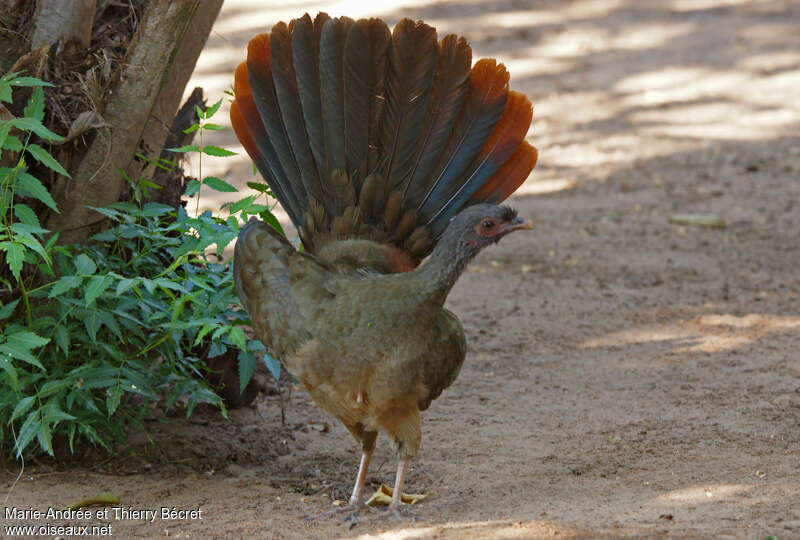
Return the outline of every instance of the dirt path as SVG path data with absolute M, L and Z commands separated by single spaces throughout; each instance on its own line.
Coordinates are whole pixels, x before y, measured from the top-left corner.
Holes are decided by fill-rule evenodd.
M 229 423 L 212 414 L 199 415 L 190 424 L 151 427 L 158 445 L 135 444 L 137 455 L 75 469 L 30 464 L 4 505 L 46 509 L 111 490 L 131 509 L 202 508 L 202 519 L 110 520 L 114 536 L 309 538 L 750 538 L 800 538 L 800 91 L 800 4 L 790 1 L 674 0 L 670 2 L 517 0 L 482 2 L 467 0 L 371 12 L 393 21 L 408 15 L 469 37 L 477 56 L 497 56 L 510 67 L 513 87 L 529 94 L 536 104 L 532 141 L 540 148 L 541 164 L 512 203 L 536 224 L 535 232 L 515 234 L 481 255 L 453 290 L 447 305 L 463 320 L 471 347 L 461 377 L 424 416 L 422 450 L 408 477 L 408 490 L 435 494 L 409 513 L 415 520 L 397 524 L 368 515 L 353 530 L 335 518 L 304 525 L 302 516 L 330 508 L 334 499 L 346 499 L 357 464 L 357 449 L 343 428 L 314 407 L 303 392 L 294 392 L 282 428 L 277 395 L 261 395 L 254 410 L 234 411 Z M 228 0 L 198 71 L 196 84 L 226 89 L 247 38 L 275 20 L 318 9 L 315 3 L 273 9 L 260 1 Z M 394 466 L 385 441 L 380 441 L 369 481 L 371 489 L 392 481 Z M 708 229 L 669 223 L 670 215 L 713 211 L 727 227 Z M 243 184 L 251 165 L 226 162 L 214 173 Z M 17 472 L 11 468 L 0 477 L 6 491 Z M 347 14 L 365 15 L 363 6 Z

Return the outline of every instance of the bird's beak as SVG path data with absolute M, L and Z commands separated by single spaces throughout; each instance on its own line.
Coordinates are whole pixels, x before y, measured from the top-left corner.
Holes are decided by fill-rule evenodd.
M 502 233 L 504 234 L 512 232 L 518 230 L 528 230 L 533 229 L 533 225 L 519 216 L 512 221 L 502 226 Z

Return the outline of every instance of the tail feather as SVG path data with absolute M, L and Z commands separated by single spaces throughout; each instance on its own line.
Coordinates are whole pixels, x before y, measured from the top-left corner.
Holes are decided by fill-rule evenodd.
M 231 105 L 230 112 L 231 123 L 235 133 L 245 150 L 253 161 L 261 174 L 271 184 L 275 183 L 273 175 L 265 158 L 259 150 L 253 137 L 250 132 L 250 128 L 245 123 L 244 117 L 239 109 L 240 101 L 235 101 Z M 260 129 L 263 133 L 263 124 Z M 260 125 L 260 118 L 258 120 Z
M 260 34 L 251 40 L 248 45 L 247 70 L 248 81 L 254 102 L 274 150 L 286 178 L 285 193 L 291 193 L 291 199 L 296 199 L 300 209 L 305 208 L 308 203 L 308 197 L 301 180 L 298 165 L 294 157 L 280 112 L 271 72 L 270 55 L 270 39 L 268 34 Z
M 291 39 L 289 28 L 285 23 L 281 22 L 273 27 L 270 36 L 270 59 L 276 95 L 286 134 L 306 192 L 309 196 L 319 200 L 324 200 L 323 191 L 309 144 L 299 96 L 298 87 L 292 58 Z
M 344 91 L 343 76 L 343 58 L 345 39 L 349 28 L 353 21 L 345 17 L 327 20 L 322 29 L 320 44 L 320 85 L 323 127 L 325 135 L 326 167 L 322 176 L 327 179 L 334 170 L 339 169 L 344 170 L 346 166 L 345 155 Z
M 408 19 L 397 24 L 392 35 L 392 45 L 388 52 L 389 64 L 386 82 L 386 111 L 382 128 L 381 146 L 386 158 L 384 174 L 391 189 L 401 186 L 411 171 L 420 131 L 426 113 L 426 109 L 437 63 L 438 52 L 435 29 L 421 22 L 414 22 Z
M 465 179 L 456 190 L 428 220 L 434 233 L 442 232 L 448 221 L 475 192 L 508 160 L 524 138 L 530 126 L 533 112 L 531 103 L 524 94 L 510 90 L 503 114 L 479 152 L 464 174 Z
M 319 13 L 313 22 L 308 14 L 294 21 L 291 33 L 293 64 L 296 76 L 296 82 L 309 144 L 318 173 L 324 172 L 326 163 L 324 131 L 322 121 L 320 94 L 319 57 L 322 27 L 330 17 L 324 13 Z
M 439 42 L 438 64 L 431 94 L 429 105 L 420 135 L 420 142 L 413 167 L 404 187 L 404 191 L 408 206 L 418 203 L 424 195 L 428 180 L 444 149 L 460 110 L 467 90 L 467 82 L 470 76 L 471 58 L 471 49 L 467 44 L 465 39 L 449 34 Z
M 376 158 L 378 143 L 378 124 L 383 110 L 384 96 L 384 80 L 386 68 L 386 50 L 390 43 L 391 35 L 386 24 L 380 19 L 361 19 L 354 24 L 348 32 L 345 45 L 344 68 L 345 150 L 348 173 L 353 173 L 353 183 L 358 188 L 377 163 Z
M 506 199 L 523 184 L 535 166 L 538 159 L 538 150 L 526 141 L 522 141 L 509 159 L 495 173 L 470 199 L 471 204 L 484 202 L 498 204 Z
M 272 189 L 274 194 L 294 222 L 302 216 L 302 209 L 297 197 L 287 179 L 284 171 L 256 108 L 248 81 L 247 65 L 243 62 L 237 68 L 235 74 L 234 90 L 237 97 L 231 107 L 231 121 L 237 136 Z
M 380 19 L 333 19 L 321 12 L 314 20 L 307 14 L 289 24 L 278 23 L 269 34 L 261 34 L 250 40 L 247 62 L 237 69 L 231 119 L 237 135 L 300 232 L 305 246 L 314 253 L 336 239 L 369 239 L 390 244 L 414 264 L 429 253 L 450 217 L 466 206 L 481 201 L 500 202 L 521 185 L 536 163 L 537 149 L 524 141 L 533 113 L 526 96 L 508 90 L 509 75 L 504 65 L 490 59 L 481 59 L 470 69 L 472 51 L 464 39 L 450 35 L 437 42 L 436 30 L 420 21 L 402 20 L 391 32 Z
M 471 70 L 468 93 L 462 110 L 453 128 L 453 132 L 444 150 L 432 182 L 418 207 L 421 216 L 426 220 L 435 214 L 443 202 L 448 200 L 460 185 L 458 181 L 476 154 L 483 145 L 502 114 L 508 97 L 508 83 L 509 75 L 503 64 L 498 64 L 492 59 L 480 59 Z

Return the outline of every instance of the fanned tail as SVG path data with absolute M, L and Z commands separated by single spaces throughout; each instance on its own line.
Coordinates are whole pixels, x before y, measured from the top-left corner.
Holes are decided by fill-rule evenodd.
M 300 232 L 305 247 L 314 254 L 335 240 L 367 239 L 384 244 L 406 270 L 427 255 L 452 216 L 466 206 L 479 202 L 501 202 L 521 185 L 535 165 L 538 151 L 524 140 L 532 119 L 532 107 L 526 96 L 509 90 L 506 67 L 492 59 L 481 59 L 470 70 L 471 50 L 464 39 L 450 34 L 437 42 L 435 28 L 406 19 L 397 24 L 392 33 L 380 19 L 331 18 L 322 12 L 313 19 L 308 14 L 287 24 L 278 22 L 269 34 L 260 34 L 250 41 L 247 61 L 237 68 L 231 118 L 237 136 Z

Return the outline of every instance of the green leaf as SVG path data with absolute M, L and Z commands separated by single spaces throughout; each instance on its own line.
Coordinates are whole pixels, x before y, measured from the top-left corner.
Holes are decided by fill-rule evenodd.
M 185 192 L 185 196 L 190 197 L 197 193 L 201 186 L 200 182 L 195 179 L 191 179 L 187 184 Z
M 239 367 L 239 371 L 240 393 L 243 393 L 248 384 L 252 378 L 256 363 L 255 355 L 249 351 L 240 351 L 238 357 Z
M 29 206 L 23 203 L 18 203 L 14 205 L 14 216 L 22 223 L 41 228 L 41 225 L 38 217 Z
M 0 307 L 0 320 L 3 320 L 9 317 L 14 311 L 21 299 L 17 297 L 17 299 L 10 302 Z
M 29 350 L 45 345 L 50 341 L 48 338 L 44 338 L 32 332 L 23 330 L 25 331 L 18 331 L 7 335 L 6 344 L 16 347 L 20 347 Z
M 251 214 L 260 215 L 261 213 L 269 210 L 268 206 L 261 204 L 254 204 L 242 210 L 242 214 Z
M 204 130 L 219 131 L 228 129 L 227 126 L 210 123 L 207 123 L 202 126 Z
M 7 122 L 0 121 L 0 149 L 8 149 L 6 145 L 6 141 L 8 137 L 11 128 L 11 124 Z
M 213 145 L 207 145 L 203 148 L 202 152 L 208 155 L 212 156 L 221 157 L 225 157 L 237 155 L 237 153 L 232 151 L 227 150 Z
M 251 195 L 240 200 L 236 202 L 229 207 L 229 213 L 234 214 L 240 211 L 245 208 L 249 207 L 252 203 L 255 200 L 256 196 Z
M 6 261 L 15 279 L 19 282 L 25 251 L 24 247 L 21 243 L 15 242 L 5 241 L 0 243 L 0 251 L 6 252 Z
M 10 81 L 11 86 L 26 87 L 31 87 L 42 86 L 53 87 L 53 84 L 39 79 L 34 77 L 18 77 L 11 80 Z
M 10 230 L 20 236 L 26 237 L 27 238 L 34 239 L 34 235 L 42 236 L 48 231 L 44 229 L 38 225 L 33 225 L 25 223 L 19 222 L 11 223 Z
M 81 276 L 76 276 L 63 276 L 57 280 L 50 291 L 48 297 L 53 298 L 62 294 L 67 291 L 77 287 L 81 284 L 82 280 Z
M 248 350 L 252 351 L 263 352 L 261 351 L 266 351 L 266 348 L 260 340 L 249 340 L 247 346 L 248 344 Z
M 32 395 L 20 399 L 13 410 L 12 414 L 8 422 L 10 423 L 18 417 L 26 413 L 31 407 L 34 403 L 36 396 Z
M 54 456 L 54 452 L 52 446 L 52 434 L 49 426 L 47 422 L 42 422 L 37 433 L 37 439 L 41 448 L 45 450 L 49 455 Z
M 106 311 L 102 311 L 98 314 L 103 325 L 107 327 L 121 342 L 124 342 L 125 340 L 115 317 Z
M 101 321 L 98 315 L 97 311 L 93 310 L 88 316 L 83 319 L 84 325 L 91 340 L 93 344 L 97 342 L 97 332 L 101 325 Z
M 19 348 L 14 348 L 5 343 L 0 345 L 0 352 L 6 353 L 14 358 L 35 366 L 44 371 L 46 371 L 43 365 L 27 350 Z
M 39 398 L 41 399 L 57 393 L 61 390 L 69 387 L 72 385 L 73 381 L 69 379 L 56 379 L 49 381 L 40 387 L 37 393 Z
M 90 275 L 94 274 L 97 268 L 96 264 L 87 255 L 82 253 L 76 257 L 73 261 L 75 265 L 77 273 L 83 275 Z
M 121 219 L 122 215 L 120 212 L 112 208 L 105 208 L 95 207 L 87 205 L 87 209 L 88 208 L 105 216 L 117 221 Z
M 234 192 L 239 191 L 235 187 L 220 179 L 216 177 L 210 176 L 212 177 L 207 177 L 203 180 L 203 184 L 219 192 Z
M 69 348 L 70 343 L 69 334 L 66 327 L 62 325 L 55 326 L 54 335 L 55 341 L 58 346 L 64 354 L 68 354 Z
M 38 179 L 24 171 L 19 171 L 17 177 L 17 190 L 20 195 L 35 198 L 45 204 L 54 211 L 58 212 L 56 203 L 46 188 Z
M 206 110 L 204 114 L 204 118 L 211 118 L 219 109 L 223 101 L 221 97 L 217 102 Z
M 136 280 L 131 278 L 122 278 L 118 283 L 116 290 L 116 295 L 121 296 L 136 284 Z
M 15 238 L 18 242 L 38 253 L 49 268 L 51 265 L 51 260 L 50 256 L 46 250 L 37 239 L 32 236 L 24 235 L 18 230 L 23 224 L 17 223 L 12 225 L 11 229 L 20 234 L 18 234 Z
M 252 189 L 253 189 L 262 193 L 267 193 L 270 189 L 268 185 L 264 183 L 254 182 L 247 182 L 246 185 Z
M 63 140 L 63 137 L 60 136 L 46 128 L 40 121 L 34 118 L 24 117 L 26 118 L 15 118 L 8 121 L 15 127 L 26 132 L 32 132 L 40 137 L 49 141 L 54 142 Z
M 118 386 L 108 388 L 106 396 L 106 404 L 107 414 L 109 418 L 112 416 L 117 409 L 120 403 L 123 392 L 122 388 Z
M 200 128 L 199 124 L 196 124 L 196 123 L 183 130 L 183 133 L 188 134 L 190 134 L 195 132 Z
M 266 366 L 273 376 L 276 381 L 278 381 L 280 377 L 281 367 L 280 363 L 275 359 L 268 353 L 264 351 L 263 356 L 263 360 Z
M 2 144 L 2 148 L 13 152 L 19 152 L 25 148 L 19 138 L 13 135 L 9 134 L 6 138 L 4 143 Z
M 50 155 L 44 148 L 36 144 L 28 144 L 27 150 L 37 161 L 56 172 L 65 176 L 71 178 L 67 171 L 59 164 L 57 160 Z
M 24 116 L 34 118 L 40 121 L 44 119 L 44 94 L 41 86 L 37 86 L 33 90 L 25 108 L 23 112 Z
M 0 369 L 6 372 L 7 378 L 11 384 L 12 389 L 16 392 L 18 391 L 18 376 L 17 371 L 14 366 L 8 358 L 0 354 Z
M 75 416 L 69 414 L 61 410 L 58 405 L 59 396 L 50 399 L 42 411 L 42 417 L 44 421 L 52 423 L 57 423 L 63 420 L 75 420 Z
M 200 151 L 199 147 L 192 145 L 186 145 L 181 147 L 171 148 L 164 149 L 171 152 L 179 153 L 196 152 Z
M 277 219 L 271 211 L 265 211 L 258 215 L 268 224 L 277 230 L 281 235 L 285 236 L 285 232 Z
M 89 278 L 85 293 L 85 307 L 89 307 L 112 283 L 112 278 L 106 275 L 104 276 L 98 276 Z
M 235 326 L 230 329 L 228 336 L 231 341 L 241 350 L 247 350 L 247 341 L 243 329 L 239 326 Z
M 22 425 L 20 429 L 16 440 L 15 447 L 17 451 L 17 457 L 20 457 L 25 449 L 37 434 L 41 423 L 38 409 L 29 413 Z
M 213 322 L 208 322 L 204 323 L 197 335 L 193 343 L 193 346 L 196 346 L 200 344 L 205 336 L 210 332 L 218 327 L 216 323 L 212 321 Z

